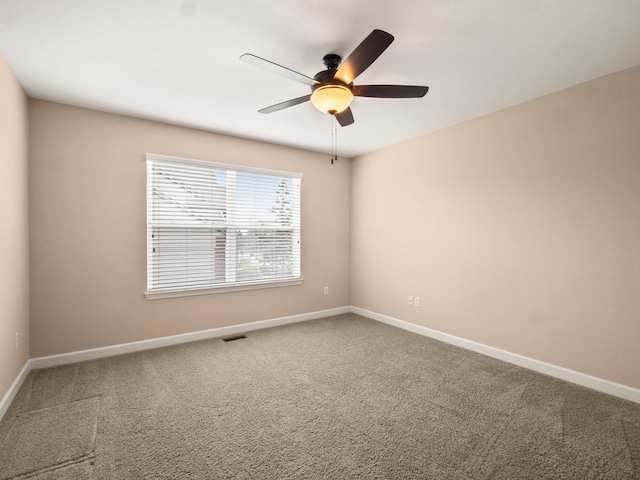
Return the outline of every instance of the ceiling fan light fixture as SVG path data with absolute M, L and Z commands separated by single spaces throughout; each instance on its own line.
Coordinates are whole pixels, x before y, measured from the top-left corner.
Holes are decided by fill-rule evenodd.
M 348 87 L 341 85 L 325 85 L 319 87 L 314 90 L 311 96 L 311 101 L 314 106 L 323 113 L 336 114 L 346 110 L 350 105 L 354 96 L 352 92 Z

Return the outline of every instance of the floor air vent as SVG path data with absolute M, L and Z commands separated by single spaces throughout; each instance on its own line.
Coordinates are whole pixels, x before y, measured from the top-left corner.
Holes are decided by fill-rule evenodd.
M 229 342 L 242 339 L 246 339 L 247 337 L 247 336 L 243 334 L 241 335 L 237 335 L 223 338 L 222 340 L 225 342 Z

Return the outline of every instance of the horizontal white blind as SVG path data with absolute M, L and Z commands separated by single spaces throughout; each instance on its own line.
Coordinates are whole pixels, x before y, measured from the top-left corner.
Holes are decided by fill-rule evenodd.
M 301 174 L 235 166 L 231 165 L 147 154 L 147 244 L 148 292 L 175 292 L 246 285 L 262 286 L 267 283 L 300 278 L 300 194 Z

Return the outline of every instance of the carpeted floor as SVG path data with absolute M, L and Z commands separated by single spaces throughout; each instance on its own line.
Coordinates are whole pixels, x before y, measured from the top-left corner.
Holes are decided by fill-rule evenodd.
M 31 372 L 0 425 L 0 480 L 30 478 L 38 480 L 91 479 L 493 479 L 640 479 L 640 406 L 354 315 L 350 314 L 246 333 L 247 338 L 226 343 L 217 339 Z

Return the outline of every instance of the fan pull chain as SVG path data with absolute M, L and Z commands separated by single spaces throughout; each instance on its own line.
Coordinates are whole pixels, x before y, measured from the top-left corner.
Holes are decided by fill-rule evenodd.
M 331 114 L 331 164 L 338 160 L 337 155 L 337 120 L 335 114 Z

